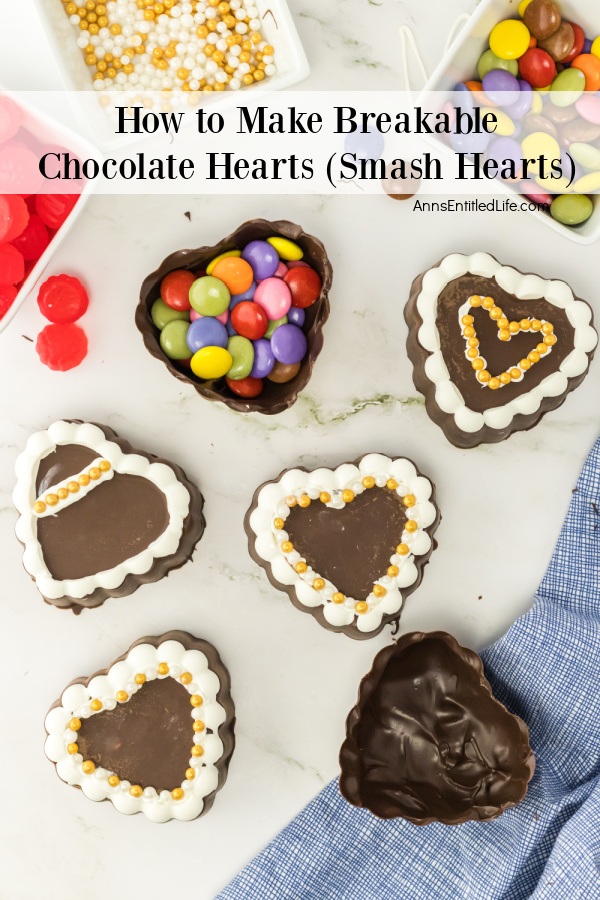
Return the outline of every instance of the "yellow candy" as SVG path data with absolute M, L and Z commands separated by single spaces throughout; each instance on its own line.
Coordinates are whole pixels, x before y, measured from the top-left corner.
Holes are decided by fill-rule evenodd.
M 599 58 L 600 58 L 600 37 L 598 37 L 593 41 L 590 53 Z
M 533 0 L 521 0 L 518 7 L 518 12 L 520 17 L 522 18 L 526 9 L 532 1 Z
M 266 241 L 272 245 L 282 260 L 289 261 L 298 261 L 302 259 L 304 254 L 301 248 L 295 243 L 289 239 L 277 236 L 268 238 Z
M 191 367 L 192 371 L 197 377 L 208 380 L 215 379 L 225 376 L 233 364 L 233 359 L 229 351 L 223 348 L 215 346 L 208 346 L 197 351 L 191 359 Z
M 225 258 L 230 257 L 241 257 L 241 250 L 232 250 L 223 253 L 219 255 L 212 260 L 211 261 L 206 268 L 206 274 L 211 275 L 214 268 L 219 261 Z
M 489 37 L 490 48 L 495 55 L 504 60 L 512 60 L 520 58 L 529 49 L 530 35 L 529 31 L 523 22 L 516 20 L 504 20 L 494 27 Z
M 544 132 L 535 132 L 526 136 L 521 143 L 521 147 L 524 158 L 536 159 L 540 156 L 544 156 L 546 163 L 544 168 L 548 171 L 551 165 L 551 160 L 560 160 L 560 148 L 558 143 L 555 138 Z M 540 173 L 538 163 L 529 163 L 529 169 L 536 174 Z
M 542 91 L 534 90 L 531 94 L 531 102 L 530 113 L 537 115 L 542 114 L 544 107 L 544 101 Z
M 535 180 L 544 190 L 551 194 L 563 194 L 568 193 L 573 190 L 575 190 L 574 186 L 569 184 L 569 180 L 564 177 L 558 179 L 550 177 L 543 178 L 538 175 Z
M 600 172 L 592 172 L 585 175 L 580 178 L 573 184 L 572 189 L 575 193 L 582 194 L 588 194 L 596 192 L 600 189 Z
M 506 113 L 496 108 L 481 108 L 481 115 L 483 116 L 488 113 L 494 115 L 496 119 L 496 128 L 494 132 L 494 136 L 510 136 L 514 134 L 515 128 L 514 122 L 512 120 Z

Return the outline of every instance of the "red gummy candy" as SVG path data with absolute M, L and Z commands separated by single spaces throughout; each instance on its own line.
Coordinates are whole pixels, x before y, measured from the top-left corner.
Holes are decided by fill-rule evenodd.
M 17 134 L 22 122 L 22 114 L 20 109 L 12 100 L 5 96 L 0 96 L 0 144 L 12 139 Z
M 78 279 L 64 274 L 52 276 L 41 286 L 38 297 L 38 303 L 41 313 L 51 322 L 57 324 L 66 324 L 75 322 L 86 312 L 89 304 L 89 298 L 86 290 Z
M 18 290 L 14 285 L 0 285 L 0 320 L 6 315 L 17 296 Z
M 46 226 L 52 229 L 57 229 L 61 227 L 72 211 L 79 198 L 79 195 L 61 194 L 39 194 L 36 199 L 36 211 Z
M 46 326 L 38 336 L 36 344 L 36 350 L 42 363 L 55 371 L 65 371 L 77 367 L 85 359 L 88 349 L 88 341 L 85 333 L 79 326 L 72 324 L 52 324 Z
M 37 261 L 43 254 L 50 242 L 50 235 L 46 227 L 38 215 L 30 215 L 28 224 L 20 236 L 12 241 L 13 245 L 22 253 L 26 261 Z
M 0 193 L 12 194 L 35 193 L 44 183 L 38 167 L 38 159 L 35 154 L 22 143 L 17 141 L 12 141 L 0 145 Z
M 4 243 L 0 245 L 0 285 L 15 285 L 23 280 L 25 273 L 25 262 L 22 253 L 10 244 Z
M 22 234 L 28 223 L 29 219 L 29 211 L 25 201 L 22 197 L 16 194 L 12 195 L 8 195 L 0 194 L 0 243 L 5 242 L 10 242 Z

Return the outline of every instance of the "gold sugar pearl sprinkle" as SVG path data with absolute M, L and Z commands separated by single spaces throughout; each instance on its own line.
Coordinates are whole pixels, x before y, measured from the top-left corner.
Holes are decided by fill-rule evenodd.
M 57 491 L 57 495 L 60 501 L 61 500 L 66 500 L 69 495 L 69 491 L 65 488 L 59 488 Z
M 287 554 L 292 552 L 294 548 L 294 546 L 292 542 L 288 540 L 289 541 L 283 541 L 281 544 L 281 548 L 282 552 Z
M 409 548 L 407 544 L 403 543 L 400 543 L 396 548 L 396 553 L 401 556 L 407 555 L 409 552 Z
M 414 520 L 407 520 L 404 527 L 407 532 L 412 533 L 416 532 L 418 529 L 418 523 Z
M 489 382 L 491 378 L 490 374 L 487 370 L 483 369 L 477 373 L 477 377 L 480 382 L 485 383 Z
M 477 335 L 473 326 L 468 326 L 463 329 L 463 336 L 466 338 L 473 338 Z
M 47 505 L 53 507 L 57 505 L 59 501 L 59 499 L 57 495 L 52 493 L 46 496 L 45 501 Z
M 169 672 L 169 667 L 167 663 L 166 662 L 162 662 L 158 664 L 157 670 L 159 675 L 163 676 L 168 674 Z
M 461 322 L 463 326 L 468 326 L 473 325 L 474 321 L 474 317 L 470 315 L 465 315 L 461 318 Z
M 91 760 L 85 760 L 82 764 L 81 768 L 84 774 L 89 774 L 87 775 L 93 774 L 96 768 L 95 763 Z
M 358 601 L 355 605 L 355 610 L 359 615 L 368 612 L 369 607 L 367 601 Z
M 386 484 L 386 487 L 390 490 L 396 490 L 398 487 L 398 482 L 393 478 L 389 478 Z
M 135 683 L 139 685 L 143 685 L 146 681 L 146 676 L 141 673 L 137 673 L 135 677 Z
M 344 603 L 346 598 L 344 594 L 340 592 L 335 592 L 332 597 L 332 602 L 336 604 L 340 604 Z
M 40 514 L 46 511 L 46 504 L 42 501 L 36 501 L 33 508 L 34 508 L 35 513 Z
M 549 349 L 547 345 L 543 343 L 538 343 L 540 344 L 536 345 L 536 349 L 540 355 L 543 355 L 548 352 L 548 348 Z
M 505 316 L 501 316 L 497 321 L 497 325 L 499 329 L 508 329 L 509 325 L 509 321 L 508 320 Z
M 482 307 L 487 310 L 491 310 L 495 305 L 493 298 L 488 296 L 488 297 L 483 298 L 482 303 Z
M 521 370 L 526 371 L 530 369 L 531 368 L 531 364 L 529 360 L 527 359 L 522 359 L 519 363 L 519 368 L 520 366 Z
M 304 494 L 298 498 L 298 504 L 301 508 L 305 508 L 309 507 L 311 503 L 311 499 L 308 495 Z
M 371 489 L 375 486 L 376 482 L 374 477 L 370 476 L 365 476 L 362 480 L 362 484 L 365 489 Z
M 476 308 L 481 306 L 482 302 L 482 298 L 479 296 L 475 295 L 470 298 L 469 303 L 471 307 Z
M 120 690 L 116 692 L 115 696 L 117 701 L 121 703 L 125 703 L 128 699 L 128 695 L 126 691 L 124 690 Z
M 102 701 L 99 699 L 93 699 L 90 703 L 90 708 L 95 712 L 99 712 L 102 708 Z
M 66 748 L 68 753 L 68 754 L 72 755 L 78 753 L 79 748 L 77 743 L 69 743 Z
M 194 745 L 191 751 L 191 755 L 194 757 L 200 757 L 204 754 L 204 750 L 202 746 L 200 745 Z
M 98 466 L 101 472 L 107 472 L 111 470 L 111 463 L 107 460 L 101 460 Z
M 543 340 L 544 344 L 548 346 L 552 346 L 556 343 L 557 339 L 555 335 L 553 334 L 546 334 Z
M 112 787 L 116 787 L 120 784 L 120 780 L 118 776 L 113 774 L 108 777 L 108 784 Z
M 514 367 L 510 369 L 509 373 L 512 380 L 517 380 L 521 378 L 522 374 L 521 370 L 516 367 Z
M 302 574 L 306 572 L 308 567 L 306 563 L 307 562 L 302 561 L 298 561 L 295 566 L 295 570 L 298 574 Z
M 74 717 L 69 721 L 68 726 L 69 730 L 76 731 L 80 730 L 82 724 L 80 718 Z
M 129 790 L 130 795 L 135 798 L 140 798 L 143 794 L 143 788 L 139 785 L 132 785 Z
M 312 586 L 314 590 L 319 591 L 323 590 L 325 586 L 325 582 L 323 578 L 317 578 L 313 580 Z
M 535 319 L 530 322 L 530 330 L 535 331 L 540 331 L 542 328 L 542 324 L 539 320 Z
M 189 672 L 184 672 L 180 677 L 180 679 L 179 679 L 182 684 L 187 685 L 191 683 L 192 679 L 192 674 Z
M 353 501 L 355 497 L 354 493 L 351 489 L 346 489 L 342 491 L 342 499 L 344 503 L 349 503 Z
M 329 503 L 331 500 L 331 494 L 325 491 L 324 491 L 320 493 L 319 498 L 320 501 L 325 504 Z
M 472 364 L 472 368 L 477 371 L 483 371 L 485 367 L 485 363 L 483 359 L 479 357 L 473 361 Z
M 86 474 L 82 474 L 77 479 L 80 485 L 84 487 L 88 486 L 90 482 L 90 477 Z
M 186 771 L 185 776 L 187 780 L 194 780 L 196 776 L 196 771 L 193 767 L 189 767 Z
M 277 530 L 282 530 L 284 527 L 284 520 L 281 518 L 276 518 L 273 523 L 274 528 Z
M 408 508 L 414 507 L 416 504 L 416 497 L 412 494 L 406 494 L 402 499 L 403 505 Z
M 383 585 L 379 584 L 375 584 L 372 591 L 375 597 L 382 598 L 387 594 L 387 589 Z
M 554 329 L 553 325 L 548 322 L 546 322 L 541 326 L 541 330 L 544 335 L 548 335 L 552 333 L 553 333 Z
M 78 482 L 76 481 L 70 481 L 67 486 L 69 493 L 76 493 L 80 490 L 80 486 Z
M 396 565 L 392 565 L 388 567 L 387 571 L 387 575 L 392 578 L 396 577 L 399 573 L 399 569 Z
M 511 383 L 511 376 L 508 372 L 504 372 L 500 374 L 499 379 L 501 383 L 501 384 L 505 385 Z
M 190 702 L 192 706 L 197 708 L 198 707 L 202 706 L 203 702 L 203 700 L 201 696 L 197 694 L 194 694 L 190 696 Z
M 492 390 L 496 390 L 500 388 L 501 384 L 500 380 L 496 377 L 491 377 L 488 383 L 488 387 Z
M 171 794 L 172 798 L 176 801 L 180 801 L 184 798 L 185 794 L 182 788 L 177 788 L 173 790 L 172 790 Z
M 489 315 L 492 320 L 497 321 L 502 317 L 502 311 L 500 307 L 494 306 L 489 310 Z
M 91 480 L 98 480 L 101 476 L 101 472 L 99 468 L 97 467 L 93 467 L 89 469 L 88 474 Z
M 204 723 L 203 722 L 199 720 L 195 720 L 193 724 L 193 731 L 197 733 L 204 731 L 205 727 Z

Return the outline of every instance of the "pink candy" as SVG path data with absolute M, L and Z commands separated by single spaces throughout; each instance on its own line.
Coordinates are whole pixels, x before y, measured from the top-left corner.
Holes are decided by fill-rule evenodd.
M 261 282 L 257 287 L 254 296 L 254 301 L 262 307 L 270 320 L 276 320 L 281 318 L 286 315 L 292 304 L 292 296 L 289 288 L 285 282 L 280 278 L 274 277 L 270 277 Z
M 229 316 L 229 310 L 227 310 L 220 315 L 213 317 L 226 326 Z M 199 319 L 204 317 L 193 309 L 190 309 L 190 320 L 193 321 Z

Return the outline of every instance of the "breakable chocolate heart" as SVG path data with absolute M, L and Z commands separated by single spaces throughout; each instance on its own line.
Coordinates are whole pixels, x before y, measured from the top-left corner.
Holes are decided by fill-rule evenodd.
M 143 812 L 153 821 L 164 822 L 170 819 L 190 820 L 208 811 L 216 793 L 226 780 L 228 764 L 234 747 L 234 707 L 231 699 L 229 676 L 213 646 L 184 632 L 173 631 L 158 637 L 142 638 L 108 668 L 89 678 L 77 679 L 67 687 L 46 718 L 46 754 L 55 763 L 59 776 L 68 783 L 79 787 L 92 800 L 110 800 L 119 811 L 128 814 Z
M 351 804 L 366 808 L 382 819 L 402 817 L 420 826 L 435 821 L 450 824 L 493 819 L 523 799 L 535 766 L 525 723 L 493 697 L 479 657 L 442 632 L 408 634 L 376 656 L 371 672 L 361 681 L 358 702 L 347 718 L 346 739 L 340 751 L 340 791 Z
M 306 386 L 311 376 L 314 364 L 323 346 L 323 327 L 329 316 L 330 307 L 328 296 L 332 281 L 333 271 L 324 246 L 317 238 L 307 233 L 299 226 L 287 221 L 270 222 L 263 219 L 255 219 L 245 223 L 214 246 L 177 251 L 166 258 L 158 269 L 147 277 L 143 283 L 136 313 L 136 324 L 151 355 L 162 362 L 175 377 L 186 384 L 191 384 L 198 394 L 210 400 L 216 400 L 239 412 L 258 412 L 269 415 L 280 413 L 294 404 L 299 394 Z M 179 363 L 166 357 L 159 344 L 160 333 L 152 321 L 151 312 L 152 305 L 160 296 L 160 286 L 166 275 L 175 270 L 183 269 L 195 272 L 205 269 L 209 262 L 226 251 L 244 248 L 250 241 L 263 240 L 275 236 L 284 237 L 298 244 L 304 252 L 304 259 L 320 276 L 322 285 L 319 299 L 305 310 L 306 319 L 302 327 L 307 340 L 307 351 L 297 375 L 284 384 L 265 379 L 262 393 L 254 399 L 240 397 L 233 393 L 227 385 L 225 378 L 203 381 L 192 373 L 187 362 Z
M 292 469 L 284 471 L 277 479 L 258 488 L 245 519 L 251 557 L 264 568 L 272 584 L 287 592 L 295 607 L 314 615 L 322 626 L 355 638 L 372 637 L 381 631 L 385 624 L 398 619 L 403 600 L 421 581 L 423 568 L 433 549 L 432 537 L 439 520 L 431 482 L 419 473 L 412 462 L 402 458 L 394 459 L 378 454 L 370 454 L 353 463 L 346 463 L 335 469 Z
M 157 580 L 189 559 L 203 531 L 202 497 L 179 467 L 132 448 L 107 428 L 80 422 L 56 422 L 46 431 L 33 434 L 17 464 L 18 483 L 14 493 L 14 502 L 21 516 L 17 525 L 17 535 L 25 546 L 24 565 L 46 600 L 54 605 L 80 612 L 82 608 L 100 605 L 108 596 L 124 596 L 131 593 L 142 583 Z
M 409 326 L 407 349 L 412 363 L 414 384 L 425 396 L 428 413 L 455 446 L 464 447 L 502 440 L 515 431 L 533 427 L 546 412 L 557 407 L 584 378 L 597 343 L 590 306 L 574 296 L 568 284 L 558 281 L 547 281 L 535 275 L 525 275 L 512 268 L 503 266 L 488 254 L 478 253 L 468 257 L 457 253 L 447 257 L 415 280 L 404 315 Z

